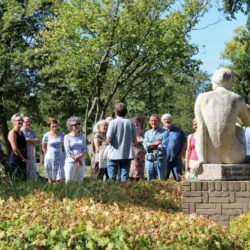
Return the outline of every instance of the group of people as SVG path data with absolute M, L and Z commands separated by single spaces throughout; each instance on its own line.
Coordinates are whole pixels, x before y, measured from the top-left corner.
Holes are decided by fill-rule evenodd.
M 86 138 L 81 132 L 81 123 L 79 117 L 70 117 L 66 123 L 69 133 L 64 136 L 58 129 L 58 121 L 51 117 L 48 122 L 49 131 L 44 134 L 42 141 L 42 148 L 44 155 L 44 165 L 47 178 L 49 182 L 59 182 L 65 180 L 66 183 L 74 180 L 79 181 L 83 179 L 85 171 L 85 163 L 83 157 L 87 152 Z M 13 126 L 9 133 L 8 138 L 12 148 L 9 158 L 9 164 L 11 168 L 11 175 L 15 175 L 24 180 L 36 180 L 37 176 L 35 152 L 35 145 L 40 144 L 40 140 L 37 137 L 34 131 L 30 128 L 31 122 L 30 118 L 20 113 L 13 115 L 11 119 Z M 64 157 L 63 147 L 65 152 L 66 157 Z
M 141 117 L 137 115 L 131 119 L 126 119 L 127 107 L 122 103 L 117 103 L 114 108 L 115 118 L 109 117 L 96 123 L 93 130 L 93 147 L 92 166 L 97 179 L 105 179 L 125 181 L 129 179 L 134 180 L 144 179 L 144 173 L 146 169 L 147 180 L 158 179 L 167 180 L 171 172 L 176 181 L 180 181 L 182 172 L 182 161 L 185 153 L 185 161 L 186 171 L 190 178 L 196 177 L 200 166 L 204 163 L 242 163 L 247 153 L 245 161 L 250 162 L 250 127 L 245 128 L 246 144 L 242 133 L 243 129 L 239 127 L 238 123 L 242 126 L 250 126 L 250 108 L 241 97 L 231 92 L 234 76 L 231 70 L 222 68 L 216 71 L 212 77 L 213 91 L 200 94 L 197 99 L 195 106 L 195 118 L 193 122 L 194 133 L 186 137 L 182 129 L 173 124 L 173 117 L 169 114 L 162 114 L 161 120 L 157 114 L 152 114 L 149 118 L 150 129 L 144 132 Z M 81 132 L 81 119 L 77 117 L 70 117 L 66 124 L 69 131 L 68 135 L 64 135 L 57 129 L 58 121 L 51 118 L 48 122 L 49 132 L 45 133 L 42 140 L 42 148 L 44 155 L 44 165 L 47 179 L 51 182 L 57 182 L 65 179 L 66 183 L 74 180 L 79 181 L 83 179 L 85 171 L 85 163 L 83 156 L 88 152 L 86 138 Z M 9 133 L 9 139 L 12 149 L 9 159 L 10 166 L 14 166 L 11 171 L 15 171 L 25 179 L 34 180 L 38 177 L 35 164 L 35 148 L 40 142 L 35 133 L 30 127 L 31 119 L 19 113 L 12 116 L 13 127 Z
M 186 138 L 182 130 L 172 124 L 173 120 L 171 114 L 163 114 L 162 119 L 163 128 L 160 125 L 160 118 L 155 114 L 151 115 L 149 119 L 150 130 L 144 132 L 141 117 L 136 115 L 131 119 L 125 118 L 127 111 L 126 105 L 122 103 L 115 104 L 115 118 L 109 117 L 96 123 L 93 129 L 93 147 L 92 166 L 95 177 L 102 180 L 109 179 L 115 181 L 137 180 L 144 179 L 145 169 L 147 176 L 147 180 L 158 179 L 168 180 L 171 170 L 176 181 L 180 181 L 180 174 L 182 170 L 182 158 L 184 155 L 186 147 Z M 37 136 L 35 132 L 31 128 L 31 119 L 21 113 L 16 113 L 11 119 L 13 126 L 9 133 L 8 138 L 12 148 L 9 158 L 9 162 L 11 174 L 14 174 L 25 180 L 37 180 L 37 175 L 35 151 L 35 146 L 41 144 L 44 157 L 44 167 L 47 178 L 49 182 L 56 182 L 65 181 L 67 183 L 74 180 L 79 182 L 84 178 L 85 170 L 85 166 L 84 155 L 88 153 L 88 144 L 85 135 L 81 133 L 81 119 L 78 117 L 70 117 L 66 123 L 69 133 L 65 135 L 58 130 L 58 122 L 55 118 L 50 118 L 47 123 L 49 131 L 43 135 L 42 142 Z
M 174 178 L 177 182 L 181 180 L 182 170 L 182 160 L 185 154 L 185 165 L 188 178 L 193 178 L 197 176 L 197 171 L 200 164 L 195 147 L 197 136 L 197 123 L 195 119 L 193 121 L 194 134 L 189 135 L 187 139 L 182 129 L 174 125 L 172 116 L 169 114 L 163 114 L 160 121 L 159 115 L 153 114 L 149 117 L 149 123 L 150 129 L 144 133 L 140 117 L 136 116 L 131 119 L 125 118 L 127 111 L 126 105 L 122 103 L 115 104 L 115 112 L 116 118 L 109 117 L 96 123 L 93 130 L 93 150 L 92 165 L 95 177 L 102 180 L 123 181 L 144 179 L 144 173 L 146 169 L 147 180 L 159 179 L 166 180 L 170 177 L 171 171 Z M 44 166 L 47 178 L 49 182 L 58 182 L 63 181 L 67 182 L 76 181 L 80 182 L 84 177 L 85 171 L 85 162 L 83 156 L 88 153 L 87 141 L 85 136 L 81 132 L 81 119 L 78 117 L 70 117 L 66 123 L 69 133 L 64 136 L 58 129 L 58 120 L 50 118 L 48 122 L 49 131 L 44 134 L 42 141 L 42 150 L 44 154 Z M 10 166 L 13 166 L 12 172 L 18 175 L 23 179 L 36 180 L 37 176 L 35 152 L 35 146 L 41 143 L 35 132 L 30 128 L 31 124 L 30 118 L 19 113 L 12 116 L 13 127 L 10 131 L 8 136 L 12 149 L 9 159 Z M 246 127 L 246 136 L 249 135 L 249 129 Z

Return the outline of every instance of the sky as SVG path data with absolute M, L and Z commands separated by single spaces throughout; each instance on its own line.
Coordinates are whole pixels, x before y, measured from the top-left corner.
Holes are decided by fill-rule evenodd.
M 195 28 L 191 33 L 191 42 L 197 44 L 199 48 L 199 53 L 194 57 L 202 60 L 203 64 L 200 68 L 212 74 L 215 70 L 221 66 L 227 64 L 231 63 L 222 59 L 221 56 L 226 46 L 226 42 L 229 42 L 234 35 L 234 30 L 241 26 L 245 26 L 247 19 L 242 13 L 236 15 L 237 20 L 228 21 L 224 18 L 223 14 L 218 12 L 216 8 L 212 8 L 202 17 L 200 21 Z

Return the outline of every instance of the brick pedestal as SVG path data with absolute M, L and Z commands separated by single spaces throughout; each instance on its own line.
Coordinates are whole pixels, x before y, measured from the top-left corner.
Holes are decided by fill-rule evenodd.
M 183 213 L 189 214 L 192 213 L 196 213 L 204 216 L 219 223 L 226 225 L 229 221 L 234 219 L 237 216 L 243 213 L 250 211 L 250 181 L 185 181 L 182 185 L 182 191 L 183 195 L 182 206 Z

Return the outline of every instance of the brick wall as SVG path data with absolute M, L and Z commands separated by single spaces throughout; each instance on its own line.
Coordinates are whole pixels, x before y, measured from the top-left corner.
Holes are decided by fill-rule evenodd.
M 182 207 L 183 213 L 189 214 L 191 213 L 195 213 L 203 215 L 208 218 L 222 224 L 226 225 L 229 221 L 234 219 L 237 216 L 243 213 L 250 211 L 250 181 L 185 181 L 182 185 L 182 195 L 183 193 Z

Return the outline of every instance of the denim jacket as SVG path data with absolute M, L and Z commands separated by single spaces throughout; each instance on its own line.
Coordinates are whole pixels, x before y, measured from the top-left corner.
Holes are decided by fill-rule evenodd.
M 156 130 L 151 129 L 146 132 L 145 135 L 143 142 L 143 146 L 146 151 L 146 159 L 149 161 L 155 161 L 162 160 L 166 159 L 166 151 L 165 147 L 164 147 L 167 135 L 166 130 L 160 127 Z M 163 143 L 156 148 L 158 149 L 151 149 L 149 145 L 148 146 L 148 142 L 155 142 L 157 141 L 162 141 Z

